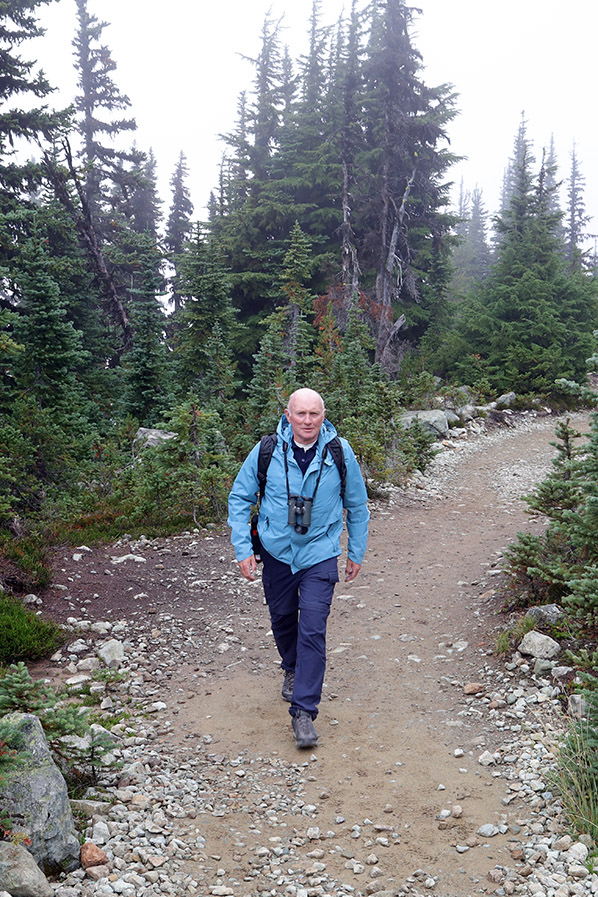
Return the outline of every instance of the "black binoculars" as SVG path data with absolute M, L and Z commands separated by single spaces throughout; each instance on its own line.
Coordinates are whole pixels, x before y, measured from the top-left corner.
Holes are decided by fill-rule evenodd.
M 311 521 L 312 508 L 313 498 L 296 495 L 288 495 L 288 524 L 294 527 L 295 531 L 300 534 L 306 534 Z

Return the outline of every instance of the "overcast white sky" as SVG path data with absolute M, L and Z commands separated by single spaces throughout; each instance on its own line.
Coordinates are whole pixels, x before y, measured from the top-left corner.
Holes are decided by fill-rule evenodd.
M 483 190 L 487 211 L 494 212 L 498 205 L 503 174 L 523 111 L 538 159 L 554 134 L 560 178 L 568 178 L 571 150 L 574 143 L 586 183 L 586 211 L 594 218 L 588 230 L 598 234 L 598 128 L 595 121 L 596 40 L 598 17 L 597 0 L 575 0 L 565 7 L 560 0 L 416 0 L 411 4 L 423 11 L 416 19 L 413 42 L 424 58 L 424 79 L 428 84 L 452 83 L 459 95 L 460 114 L 450 127 L 451 149 L 468 158 L 453 169 L 453 181 Z M 252 68 L 240 55 L 254 56 L 258 51 L 261 27 L 268 9 L 276 19 L 284 15 L 285 37 L 294 58 L 304 51 L 312 0 L 125 0 L 89 0 L 89 11 L 108 23 L 102 41 L 110 47 L 118 67 L 114 77 L 121 91 L 129 96 L 138 126 L 136 140 L 140 149 L 152 148 L 157 159 L 160 190 L 166 213 L 171 200 L 169 181 L 181 150 L 185 152 L 190 172 L 189 184 L 197 217 L 201 217 L 211 189 L 216 185 L 218 164 L 223 148 L 217 136 L 234 128 L 238 92 L 251 86 Z M 76 21 L 74 0 L 57 0 L 41 13 L 47 33 L 33 50 L 52 83 L 61 88 L 60 102 L 68 103 L 76 92 L 71 43 Z M 322 0 L 323 23 L 334 23 L 343 7 L 349 9 L 351 0 Z

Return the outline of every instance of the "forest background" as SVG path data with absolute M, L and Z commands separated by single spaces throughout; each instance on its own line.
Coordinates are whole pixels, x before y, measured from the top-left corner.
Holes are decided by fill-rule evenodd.
M 560 175 L 552 144 L 536 159 L 523 115 L 505 168 L 500 207 L 491 217 L 479 189 L 461 190 L 457 209 L 451 209 L 450 126 L 459 108 L 452 86 L 427 84 L 413 36 L 415 12 L 401 0 L 354 3 L 336 27 L 323 26 L 317 0 L 306 22 L 308 53 L 294 60 L 284 45 L 279 22 L 265 18 L 251 89 L 240 93 L 206 218 L 198 222 L 190 199 L 185 148 L 172 174 L 170 208 L 163 214 L 158 196 L 154 153 L 136 143 L 134 111 L 119 88 L 116 63 L 104 39 L 105 24 L 88 10 L 87 0 L 76 0 L 78 24 L 72 55 L 78 86 L 73 106 L 56 114 L 49 105 L 53 87 L 26 54 L 27 42 L 41 33 L 40 10 L 52 0 L 10 0 L 0 18 L 0 262 L 3 286 L 0 295 L 0 542 L 9 585 L 29 589 L 49 575 L 45 555 L 55 541 L 91 541 L 132 532 L 169 531 L 223 520 L 230 483 L 244 454 L 262 434 L 274 428 L 291 389 L 308 384 L 323 392 L 333 423 L 352 441 L 372 492 L 385 482 L 398 482 L 430 458 L 428 441 L 417 427 L 405 432 L 398 422 L 400 410 L 435 401 L 465 386 L 481 401 L 513 389 L 523 402 L 542 400 L 561 407 L 572 399 L 563 381 L 584 380 L 598 317 L 596 260 L 588 250 L 583 176 L 574 149 L 561 209 Z M 160 427 L 175 435 L 156 450 L 144 449 L 136 437 L 139 427 Z

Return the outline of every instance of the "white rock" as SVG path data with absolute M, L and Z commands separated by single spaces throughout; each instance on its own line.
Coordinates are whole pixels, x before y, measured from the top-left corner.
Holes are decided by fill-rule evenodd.
M 113 668 L 121 666 L 125 656 L 124 646 L 122 642 L 116 639 L 111 639 L 103 644 L 97 649 L 97 653 L 100 658 L 109 668 Z
M 136 563 L 147 563 L 147 559 L 143 557 L 131 554 L 128 554 L 123 556 L 117 557 L 111 557 L 111 563 L 115 565 L 119 565 L 128 561 L 132 561 Z
M 550 659 L 555 657 L 560 653 L 561 649 L 560 644 L 549 636 L 534 630 L 526 633 L 518 647 L 519 653 L 542 659 Z

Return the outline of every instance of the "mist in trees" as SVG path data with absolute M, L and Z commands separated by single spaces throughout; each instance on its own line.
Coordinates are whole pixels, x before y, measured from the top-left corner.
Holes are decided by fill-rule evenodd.
M 181 149 L 165 208 L 158 194 L 154 151 L 137 145 L 134 109 L 119 87 L 118 66 L 104 37 L 106 24 L 90 11 L 87 0 L 77 0 L 77 31 L 72 45 L 77 88 L 70 110 L 49 112 L 50 84 L 27 57 L 27 40 L 41 33 L 36 17 L 49 0 L 20 0 L 5 11 L 0 29 L 0 53 L 5 77 L 0 86 L 0 309 L 2 377 L 0 396 L 0 521 L 6 532 L 22 533 L 32 518 L 97 513 L 114 532 L 151 506 L 151 484 L 160 483 L 160 520 L 199 520 L 221 505 L 237 459 L 265 430 L 273 428 L 293 387 L 309 384 L 324 393 L 331 413 L 353 442 L 371 481 L 400 476 L 415 458 L 394 425 L 411 372 L 423 370 L 454 383 L 467 383 L 485 394 L 508 389 L 554 397 L 556 379 L 580 377 L 598 316 L 595 275 L 587 252 L 583 173 L 573 147 L 564 210 L 559 205 L 560 176 L 553 145 L 536 161 L 523 117 L 507 164 L 499 213 L 492 215 L 479 188 L 462 186 L 457 210 L 451 209 L 451 124 L 459 101 L 451 85 L 429 85 L 414 37 L 417 12 L 402 0 L 353 1 L 335 26 L 324 24 L 319 0 L 306 17 L 307 53 L 295 61 L 284 46 L 281 22 L 265 17 L 249 86 L 237 99 L 205 222 L 194 217 L 185 147 Z M 159 461 L 129 463 L 138 427 L 165 427 L 179 435 Z

